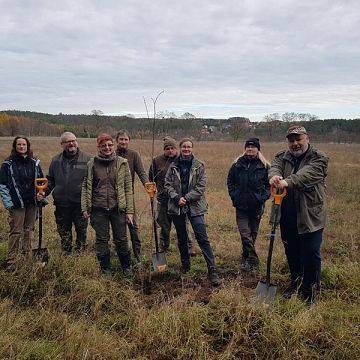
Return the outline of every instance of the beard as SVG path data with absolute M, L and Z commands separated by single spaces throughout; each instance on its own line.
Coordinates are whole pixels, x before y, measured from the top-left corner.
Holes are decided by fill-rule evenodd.
M 302 155 L 308 150 L 309 144 L 305 144 L 307 145 L 304 145 L 295 149 L 289 148 L 290 153 L 295 157 L 300 157 Z

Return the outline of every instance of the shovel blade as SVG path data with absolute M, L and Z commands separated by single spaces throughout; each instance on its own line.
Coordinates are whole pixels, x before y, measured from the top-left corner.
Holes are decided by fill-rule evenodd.
M 167 262 L 166 257 L 164 252 L 157 252 L 159 253 L 154 253 L 152 256 L 152 263 L 154 270 L 158 272 L 164 272 L 167 266 Z
M 268 305 L 271 305 L 274 300 L 276 294 L 277 286 L 273 284 L 267 284 L 269 283 L 263 281 L 259 281 L 257 286 L 255 290 L 256 298 L 258 303 L 264 303 Z
M 49 253 L 47 248 L 39 248 L 33 250 L 33 258 L 37 261 L 39 261 L 43 263 L 48 263 L 49 259 Z

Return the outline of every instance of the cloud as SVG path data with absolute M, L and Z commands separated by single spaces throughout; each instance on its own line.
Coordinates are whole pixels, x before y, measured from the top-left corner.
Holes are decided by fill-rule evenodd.
M 268 112 L 298 111 L 302 109 L 320 116 L 330 117 L 334 114 L 351 117 L 359 116 L 360 56 L 360 4 L 356 1 L 237 1 L 184 1 L 175 3 L 167 1 L 155 1 L 148 3 L 141 1 L 34 1 L 1 1 L 0 6 L 0 77 L 2 88 L 0 95 L 0 108 L 30 109 L 50 112 L 85 113 L 99 107 L 106 113 L 140 113 L 144 112 L 142 97 L 150 97 L 165 88 L 165 93 L 159 101 L 159 108 L 182 112 L 190 111 L 199 116 L 225 117 L 250 114 L 256 120 Z

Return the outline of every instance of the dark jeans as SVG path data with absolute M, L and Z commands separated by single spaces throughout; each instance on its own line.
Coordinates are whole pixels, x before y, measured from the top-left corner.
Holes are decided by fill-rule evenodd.
M 157 217 L 156 219 L 157 223 L 160 227 L 160 243 L 164 249 L 168 249 L 170 245 L 170 234 L 172 222 L 172 218 L 167 212 L 167 203 L 162 203 L 158 202 L 157 205 Z M 193 242 L 189 235 L 188 237 L 188 246 L 190 250 Z
M 92 209 L 90 220 L 90 222 L 96 233 L 96 239 L 95 246 L 96 254 L 102 269 L 108 269 L 110 265 L 110 251 L 109 247 L 110 233 L 110 224 L 111 226 L 113 235 L 113 239 L 120 262 L 123 269 L 131 267 L 130 258 L 126 229 L 126 214 L 121 212 L 121 214 L 117 208 L 112 210 L 100 209 Z
M 241 238 L 243 251 L 242 256 L 242 260 L 248 262 L 253 265 L 258 265 L 259 261 L 258 256 L 255 249 L 255 242 L 257 237 L 259 225 L 263 211 L 261 210 L 254 212 L 249 212 L 236 209 L 236 220 L 238 228 Z
M 173 221 L 176 231 L 178 239 L 178 247 L 180 252 L 181 260 L 183 267 L 190 267 L 190 259 L 188 245 L 188 235 L 186 227 L 186 215 L 190 222 L 194 232 L 195 236 L 206 262 L 209 271 L 216 270 L 216 267 L 214 257 L 210 243 L 209 244 L 206 228 L 204 215 L 201 215 L 192 217 L 188 214 L 181 214 L 183 215 L 175 216 L 177 215 L 172 216 Z
M 281 235 L 285 250 L 286 255 L 290 270 L 291 278 L 291 284 L 293 288 L 299 288 L 302 295 L 306 298 L 310 299 L 314 294 L 314 288 L 319 286 L 321 273 L 321 258 L 320 249 L 322 241 L 322 237 L 323 229 L 310 233 L 302 234 L 298 234 L 297 226 L 293 224 L 289 226 L 285 219 L 282 219 L 280 225 Z
M 57 227 L 58 233 L 59 233 L 61 240 L 62 249 L 67 253 L 71 253 L 73 245 L 72 232 L 72 227 L 74 223 L 76 234 L 76 239 L 75 244 L 76 250 L 84 250 L 86 243 L 88 221 L 84 218 L 82 213 L 80 204 L 74 204 L 68 207 L 56 206 L 55 213 L 54 211 Z

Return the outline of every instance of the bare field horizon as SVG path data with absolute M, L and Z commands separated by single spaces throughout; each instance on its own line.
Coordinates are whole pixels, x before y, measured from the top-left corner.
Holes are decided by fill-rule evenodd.
M 218 289 L 211 289 L 206 278 L 206 265 L 200 253 L 194 258 L 189 278 L 182 278 L 179 271 L 180 263 L 174 230 L 172 230 L 171 248 L 168 256 L 169 266 L 165 273 L 151 276 L 151 286 L 145 294 L 141 276 L 132 282 L 118 274 L 111 280 L 100 278 L 94 252 L 94 233 L 90 226 L 88 232 L 88 249 L 83 255 L 66 257 L 61 254 L 51 202 L 44 210 L 44 238 L 51 255 L 50 263 L 43 269 L 31 264 L 25 264 L 13 274 L 0 269 L 0 358 L 20 359 L 282 359 L 354 359 L 360 356 L 360 283 L 359 256 L 360 234 L 360 144 L 313 143 L 315 147 L 325 152 L 330 157 L 327 181 L 327 198 L 328 220 L 324 232 L 322 251 L 323 259 L 321 292 L 315 305 L 310 310 L 296 297 L 286 301 L 280 296 L 288 283 L 288 270 L 280 235 L 276 237 L 272 268 L 274 281 L 278 283 L 278 295 L 270 310 L 253 302 L 254 287 L 264 274 L 270 228 L 268 223 L 271 203 L 267 201 L 256 244 L 261 261 L 260 272 L 249 275 L 240 271 L 241 243 L 235 220 L 235 211 L 227 194 L 226 181 L 228 171 L 232 163 L 243 151 L 243 142 L 198 141 L 194 143 L 194 155 L 205 163 L 207 174 L 206 196 L 209 204 L 209 210 L 206 219 L 209 239 L 213 247 L 223 285 Z M 149 273 L 149 260 L 153 251 L 149 201 L 137 178 L 135 199 L 140 219 L 140 234 L 144 247 L 142 273 Z M 61 151 L 59 138 L 30 138 L 33 154 L 39 158 L 45 175 L 52 157 Z M 0 205 L 0 265 L 4 263 L 8 236 L 7 211 Z M 138 151 L 147 171 L 151 161 L 151 140 L 135 140 L 130 141 L 130 147 Z M 276 152 L 286 147 L 285 141 L 280 143 L 262 143 L 262 152 L 269 162 Z M 0 138 L 0 158 L 2 162 L 9 154 L 13 137 Z M 78 139 L 79 148 L 96 155 L 96 139 Z M 162 141 L 156 140 L 155 145 L 155 156 L 162 153 Z M 113 269 L 119 270 L 117 259 L 113 256 Z

